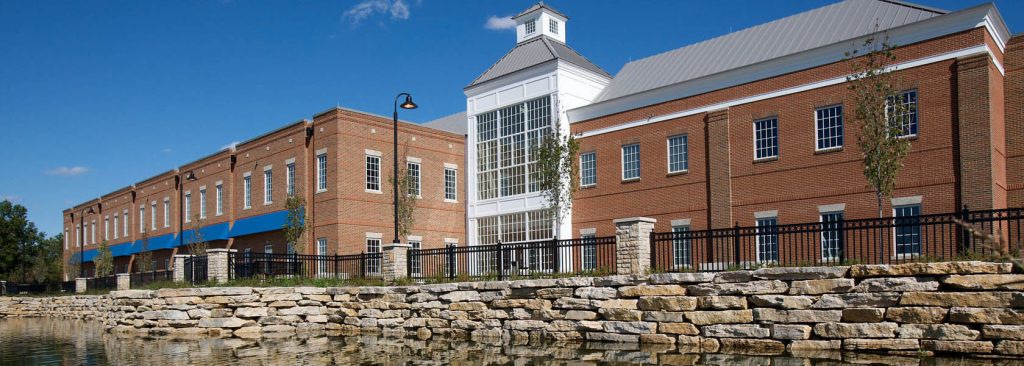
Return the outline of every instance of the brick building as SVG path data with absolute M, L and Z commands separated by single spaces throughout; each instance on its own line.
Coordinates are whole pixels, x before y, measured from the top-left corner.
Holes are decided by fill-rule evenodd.
M 232 248 L 240 252 L 273 253 L 295 252 L 329 255 L 380 251 L 382 244 L 393 241 L 392 201 L 390 179 L 392 167 L 392 119 L 335 107 L 308 120 L 299 121 L 105 195 L 64 211 L 65 264 L 84 259 L 84 270 L 90 275 L 99 244 L 106 241 L 112 250 L 116 273 L 137 272 L 141 252 L 151 252 L 151 268 L 162 270 L 171 268 L 173 254 L 186 254 L 198 237 L 211 248 Z M 399 164 L 416 177 L 416 219 L 410 235 L 401 240 L 423 248 L 443 247 L 447 243 L 465 243 L 464 222 L 464 182 L 459 171 L 464 165 L 464 135 L 457 129 L 444 130 L 406 122 L 399 122 Z M 292 195 L 305 199 L 307 231 L 303 247 L 288 248 L 282 229 L 287 218 L 286 199 Z

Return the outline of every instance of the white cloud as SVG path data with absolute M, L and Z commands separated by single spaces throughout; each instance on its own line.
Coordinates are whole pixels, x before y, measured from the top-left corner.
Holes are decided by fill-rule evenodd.
M 514 29 L 516 25 L 515 21 L 509 16 L 500 17 L 491 15 L 487 20 L 484 26 L 486 29 L 495 30 L 505 30 Z
M 409 7 L 405 0 L 364 0 L 343 13 L 342 19 L 356 26 L 366 19 L 376 14 L 387 14 L 392 20 L 407 20 L 410 16 L 410 12 Z
M 68 167 L 62 166 L 46 171 L 46 175 L 61 176 L 73 176 L 83 174 L 89 171 L 87 167 L 78 166 Z
M 233 149 L 241 142 L 239 141 L 234 141 L 230 143 L 221 147 L 221 150 L 226 150 Z

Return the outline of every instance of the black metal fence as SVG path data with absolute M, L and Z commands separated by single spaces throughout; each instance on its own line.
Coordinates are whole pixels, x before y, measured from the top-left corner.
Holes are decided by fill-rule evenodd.
M 616 270 L 616 237 L 596 237 L 592 238 L 557 240 L 546 240 L 516 243 L 472 246 L 461 246 L 449 245 L 443 248 L 410 250 L 408 257 L 408 276 L 412 278 L 442 278 L 453 279 L 458 277 L 491 278 L 503 279 L 512 277 L 564 273 L 590 273 L 613 274 Z
M 12 283 L 10 282 L 0 283 L 0 296 L 30 295 L 35 294 L 58 293 L 63 292 L 72 293 L 75 289 L 75 281 L 62 281 L 60 282 L 28 283 Z
M 173 271 L 169 270 L 153 270 L 153 271 L 133 273 L 130 274 L 130 287 L 133 288 L 141 287 L 156 282 L 173 281 Z
M 91 291 L 92 290 L 117 290 L 117 275 L 112 275 L 110 276 L 100 277 L 86 278 L 86 289 Z
M 260 278 L 277 277 L 350 279 L 361 278 L 378 278 L 382 276 L 382 253 L 365 253 L 350 255 L 310 255 L 291 253 L 260 253 L 242 252 L 229 257 L 229 278 Z
M 679 230 L 672 232 L 651 234 L 651 266 L 656 271 L 717 271 L 768 266 L 838 265 L 855 263 L 868 264 L 884 264 L 992 257 L 1000 252 L 1018 252 L 1021 248 L 1022 220 L 1024 216 L 1024 208 L 978 211 L 963 210 L 955 213 L 921 215 L 910 212 L 905 216 L 869 219 L 843 220 L 841 215 L 823 215 L 820 222 L 778 225 L 772 220 L 759 220 L 760 226 L 710 230 Z M 987 245 L 956 220 L 972 225 L 980 233 L 995 235 L 1002 239 L 1002 245 Z
M 208 257 L 205 255 L 201 255 L 197 256 L 189 256 L 184 258 L 184 264 L 183 269 L 184 277 L 184 281 L 194 284 L 202 283 L 208 281 Z

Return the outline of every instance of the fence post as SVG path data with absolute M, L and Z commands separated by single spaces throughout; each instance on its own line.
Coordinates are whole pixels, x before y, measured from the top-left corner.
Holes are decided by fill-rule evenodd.
M 552 238 L 551 240 L 550 249 L 552 253 L 552 262 L 553 260 L 552 267 L 553 273 L 558 274 L 556 273 L 561 273 L 561 265 L 558 247 L 558 238 Z
M 360 255 L 360 273 L 361 278 L 365 278 L 366 276 L 366 259 L 365 252 L 361 252 Z
M 207 280 L 216 283 L 225 283 L 229 278 L 228 257 L 231 253 L 237 251 L 220 248 L 207 250 Z
M 406 257 L 406 276 L 407 278 L 411 278 L 413 277 L 412 268 L 412 259 L 413 255 L 418 255 L 418 253 L 414 253 L 412 249 L 410 248 L 409 252 Z
M 498 280 L 504 280 L 504 274 L 506 265 L 505 260 L 504 249 L 501 241 L 498 241 L 497 245 L 498 253 Z
M 451 280 L 455 278 L 455 255 L 454 244 L 446 244 L 446 250 L 448 269 L 448 276 Z
M 972 237 L 969 227 L 968 229 L 966 226 L 961 228 L 961 238 L 957 252 L 954 256 L 965 253 L 969 251 L 971 246 Z M 970 224 L 970 212 L 967 204 L 964 204 L 960 213 L 960 219 L 963 223 Z
M 739 267 L 741 263 L 740 248 L 741 250 L 740 239 L 740 228 L 737 221 L 736 223 L 735 221 L 733 230 L 734 262 L 737 267 Z
M 76 278 L 75 283 L 75 293 L 85 293 L 87 290 L 87 278 Z
M 338 265 L 339 263 L 339 255 L 335 254 L 333 258 L 333 269 L 334 277 L 337 278 L 339 277 Z
M 408 277 L 408 252 L 412 245 L 408 243 L 396 243 L 392 242 L 383 246 L 382 251 L 382 274 L 385 281 L 392 281 Z
M 186 255 L 179 254 L 174 256 L 173 269 L 173 282 L 184 282 L 185 278 L 184 267 Z
M 629 218 L 617 219 L 612 221 L 616 227 L 616 269 L 618 274 L 644 274 L 648 272 L 652 261 L 651 240 L 651 234 L 654 230 L 655 219 L 644 217 L 633 217 Z

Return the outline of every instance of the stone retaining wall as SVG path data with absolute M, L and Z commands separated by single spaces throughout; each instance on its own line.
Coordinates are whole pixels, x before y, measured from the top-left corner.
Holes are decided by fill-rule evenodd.
M 110 296 L 100 295 L 77 295 L 75 296 L 40 297 L 0 297 L 0 318 L 7 317 L 45 317 L 79 319 L 89 320 L 94 319 L 105 320 L 117 310 L 112 306 L 114 301 Z
M 13 316 L 95 314 L 110 309 L 103 318 L 111 332 L 147 334 L 153 336 L 191 336 L 202 335 L 248 337 L 288 336 L 294 332 L 323 331 L 345 334 L 380 334 L 387 337 L 448 338 L 492 342 L 522 342 L 548 339 L 675 344 L 684 353 L 714 352 L 773 355 L 788 351 L 848 350 L 916 354 L 921 352 L 1024 355 L 1024 275 L 1011 273 L 1012 265 L 981 262 L 954 262 L 893 265 L 857 265 L 846 267 L 773 268 L 719 273 L 690 273 L 459 283 L 396 287 L 295 288 L 202 288 L 114 291 L 107 297 L 80 296 L 48 299 L 0 299 L 0 315 Z M 70 304 L 73 309 L 96 305 L 94 310 L 58 310 Z

